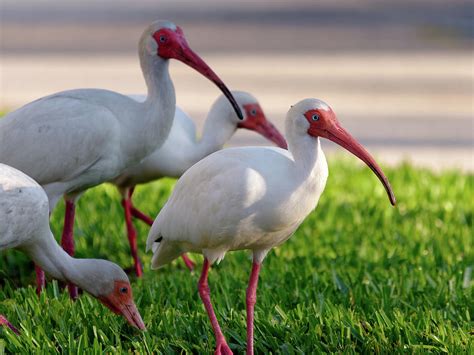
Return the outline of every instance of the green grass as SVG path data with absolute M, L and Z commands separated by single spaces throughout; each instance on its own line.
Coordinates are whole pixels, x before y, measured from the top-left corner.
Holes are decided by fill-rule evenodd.
M 317 209 L 306 220 L 290 240 L 269 254 L 263 265 L 257 299 L 255 323 L 256 353 L 305 353 L 324 352 L 347 353 L 474 353 L 474 305 L 472 271 L 474 260 L 472 228 L 473 206 L 473 175 L 454 171 L 438 174 L 404 165 L 395 169 L 386 169 L 398 198 L 398 206 L 392 209 L 382 188 L 370 170 L 349 160 L 335 160 L 330 165 L 330 177 Z M 212 331 L 196 289 L 199 273 L 189 274 L 180 260 L 158 271 L 149 271 L 150 256 L 143 253 L 148 227 L 136 221 L 146 273 L 142 280 L 132 280 L 136 301 L 148 328 L 147 332 L 141 333 L 130 328 L 123 319 L 109 312 L 93 298 L 85 295 L 73 304 L 56 283 L 49 283 L 46 293 L 37 298 L 33 286 L 34 275 L 30 261 L 19 252 L 9 251 L 0 255 L 2 288 L 0 295 L 0 311 L 21 328 L 22 336 L 18 337 L 4 329 L 0 331 L 0 352 L 22 353 L 79 353 L 85 350 L 94 353 L 137 351 L 141 353 L 212 353 L 215 345 Z M 77 257 L 107 258 L 125 266 L 131 265 L 118 194 L 111 186 L 103 186 L 90 191 L 80 199 L 76 227 Z M 217 314 L 231 348 L 238 354 L 245 351 L 245 293 L 251 262 L 246 252 L 232 252 L 210 272 L 210 285 Z M 149 214 L 156 215 L 172 188 L 174 181 L 167 180 L 137 189 L 135 203 Z M 61 233 L 63 206 L 53 215 L 52 224 L 56 237 Z M 200 267 L 202 256 L 192 255 Z

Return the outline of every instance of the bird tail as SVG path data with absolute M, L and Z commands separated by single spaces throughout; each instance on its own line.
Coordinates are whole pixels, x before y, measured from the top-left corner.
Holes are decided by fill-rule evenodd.
M 157 269 L 169 263 L 173 260 L 179 257 L 182 253 L 179 246 L 172 242 L 166 240 L 159 234 L 156 238 L 148 237 L 146 251 L 152 250 L 153 256 L 151 263 L 151 269 Z
M 160 244 L 163 239 L 164 238 L 160 235 L 159 234 L 156 238 L 150 234 L 147 239 L 146 250 L 146 252 L 149 252 L 151 249 L 154 254 L 158 248 Z

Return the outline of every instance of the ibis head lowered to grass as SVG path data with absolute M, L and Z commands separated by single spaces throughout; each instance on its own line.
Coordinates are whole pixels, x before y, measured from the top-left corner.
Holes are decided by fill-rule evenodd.
M 225 143 L 233 136 L 237 129 L 243 128 L 257 132 L 283 149 L 287 148 L 285 139 L 277 129 L 266 117 L 263 110 L 255 97 L 249 93 L 240 91 L 231 91 L 244 114 L 244 119 L 240 120 L 223 94 L 214 102 L 208 114 L 200 141 L 196 136 L 196 128 L 194 122 L 178 106 L 170 133 L 164 144 L 140 163 L 127 169 L 120 175 L 112 181 L 118 188 L 122 195 L 122 204 L 124 208 L 127 231 L 136 273 L 141 277 L 142 269 L 138 255 L 136 237 L 137 233 L 133 225 L 132 216 L 138 218 L 151 225 L 153 220 L 133 206 L 132 195 L 136 185 L 146 183 L 164 177 L 173 177 L 178 178 L 194 164 L 206 156 L 222 148 Z M 183 254 L 184 261 L 190 270 L 194 267 L 194 263 Z M 143 97 L 134 97 L 139 101 Z
M 145 326 L 133 300 L 132 290 L 127 276 L 119 266 L 109 261 L 97 259 L 75 259 L 65 252 L 57 243 L 50 229 L 49 222 L 49 204 L 47 196 L 41 186 L 23 173 L 4 164 L 0 164 L 0 250 L 17 249 L 27 254 L 33 261 L 54 278 L 63 281 L 74 283 L 98 299 L 115 313 L 123 315 L 132 326 L 144 330 Z M 0 315 L 0 325 L 6 325 L 15 332 L 19 333 L 17 329 L 9 322 L 5 316 Z
M 365 162 L 381 181 L 387 192 L 390 202 L 395 206 L 395 198 L 387 178 L 370 154 L 340 125 L 333 110 L 321 100 L 306 99 L 291 107 L 286 118 L 286 134 L 289 150 L 273 147 L 248 147 L 224 149 L 208 156 L 193 166 L 179 179 L 171 196 L 155 220 L 148 237 L 147 249 L 153 249 L 152 268 L 161 267 L 186 252 L 203 253 L 204 263 L 198 286 L 199 292 L 208 314 L 216 337 L 216 353 L 231 353 L 213 310 L 207 278 L 210 265 L 223 259 L 227 251 L 249 249 L 253 254 L 253 264 L 246 296 L 247 314 L 247 354 L 253 354 L 253 325 L 256 291 L 261 264 L 270 249 L 286 241 L 316 206 L 325 186 L 328 175 L 328 166 L 320 144 L 320 138 L 326 138 L 340 145 Z
M 155 21 L 144 31 L 139 43 L 139 54 L 141 66 L 148 90 L 146 101 L 139 102 L 119 93 L 98 89 L 80 89 L 61 92 L 34 101 L 7 115 L 0 122 L 0 162 L 15 167 L 35 179 L 47 192 L 51 212 L 62 195 L 66 200 L 65 220 L 61 244 L 71 256 L 74 252 L 73 230 L 76 200 L 86 190 L 118 176 L 124 169 L 139 162 L 163 144 L 171 128 L 175 110 L 175 91 L 169 73 L 169 59 L 176 59 L 193 68 L 216 84 L 230 102 L 239 117 L 243 117 L 239 107 L 229 90 L 212 70 L 188 45 L 181 29 L 169 21 Z M 77 288 L 70 284 L 69 288 L 72 298 L 77 297 Z M 43 283 L 43 276 L 39 273 L 39 290 Z

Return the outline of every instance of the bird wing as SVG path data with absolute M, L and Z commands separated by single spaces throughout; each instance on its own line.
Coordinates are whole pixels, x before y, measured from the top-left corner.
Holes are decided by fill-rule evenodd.
M 118 138 L 117 130 L 121 129 L 114 113 L 107 107 L 96 101 L 89 100 L 86 94 L 87 90 L 76 90 L 57 94 L 37 100 L 9 114 L 0 121 L 0 162 L 13 166 L 31 176 L 42 185 L 54 182 L 66 182 L 72 180 L 89 169 L 102 159 L 104 153 L 109 151 L 119 144 L 113 140 Z M 108 171 L 103 167 L 102 172 Z M 100 171 L 94 173 L 100 175 Z M 113 165 L 111 160 L 108 164 Z
M 21 172 L 7 165 L 0 164 L 0 250 L 14 248 L 18 247 L 26 243 L 31 239 L 39 232 L 49 228 L 49 208 L 48 199 L 43 189 L 33 180 Z
M 278 177 L 285 173 L 293 162 L 288 152 L 279 148 L 261 147 L 246 147 L 225 149 L 212 154 L 195 164 L 179 179 L 171 196 L 157 217 L 149 233 L 147 245 L 150 250 L 156 240 L 160 242 L 159 258 L 155 258 L 154 267 L 160 266 L 178 256 L 191 244 L 199 249 L 218 249 L 224 245 L 230 249 L 237 242 L 244 229 L 247 236 L 253 228 L 267 228 L 263 223 L 258 225 L 251 222 L 258 218 L 259 204 L 263 200 L 271 204 L 275 197 L 269 185 L 278 184 L 282 181 Z M 269 169 L 265 163 L 269 159 L 280 161 Z

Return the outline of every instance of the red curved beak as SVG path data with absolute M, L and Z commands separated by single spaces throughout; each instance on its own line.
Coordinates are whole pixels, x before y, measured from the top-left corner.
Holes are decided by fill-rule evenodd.
M 125 302 L 118 297 L 113 294 L 105 297 L 99 297 L 99 300 L 114 313 L 122 315 L 127 321 L 130 325 L 140 330 L 146 330 L 146 327 L 136 306 L 132 300 L 127 302 Z
M 288 149 L 287 143 L 284 137 L 272 123 L 267 120 L 265 120 L 257 125 L 251 129 L 260 134 L 264 137 L 276 144 L 279 147 L 283 149 Z
M 125 317 L 129 324 L 135 327 L 140 330 L 146 330 L 146 327 L 136 306 L 133 302 L 132 304 L 127 305 L 123 305 L 122 309 L 121 310 L 121 314 Z
M 191 67 L 213 82 L 222 92 L 227 98 L 231 104 L 239 118 L 243 120 L 243 115 L 240 108 L 232 94 L 221 79 L 217 75 L 190 47 L 187 42 L 181 29 L 178 27 L 176 31 L 175 42 L 168 55 L 171 57 L 180 61 Z
M 391 204 L 395 207 L 396 201 L 395 196 L 388 180 L 375 160 L 365 148 L 343 128 L 342 128 L 338 122 L 334 122 L 332 125 L 322 130 L 315 130 L 309 129 L 309 133 L 314 136 L 320 136 L 328 139 L 338 144 L 356 156 L 367 164 L 368 166 L 375 174 L 383 184 L 389 198 Z
M 246 112 L 246 120 L 238 123 L 237 128 L 243 128 L 248 129 L 256 132 L 260 134 L 264 137 L 271 141 L 281 148 L 287 149 L 287 143 L 284 137 L 278 130 L 266 117 L 262 109 L 258 103 L 249 103 L 243 105 L 244 109 Z

